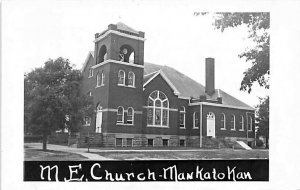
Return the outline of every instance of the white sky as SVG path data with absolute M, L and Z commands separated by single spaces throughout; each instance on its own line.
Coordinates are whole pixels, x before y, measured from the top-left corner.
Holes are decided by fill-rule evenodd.
M 29 1 L 18 6 L 14 3 L 6 3 L 5 22 L 9 23 L 4 33 L 5 39 L 10 38 L 10 46 L 19 50 L 11 52 L 18 54 L 18 60 L 22 60 L 24 71 L 28 72 L 33 68 L 41 66 L 49 58 L 55 59 L 61 56 L 69 60 L 80 69 L 89 51 L 94 50 L 94 33 L 103 31 L 111 23 L 116 23 L 120 21 L 137 30 L 144 31 L 146 39 L 145 46 L 145 61 L 163 65 L 171 66 L 195 80 L 205 85 L 205 71 L 204 62 L 206 57 L 215 57 L 215 86 L 234 96 L 252 106 L 258 103 L 258 96 L 264 96 L 266 92 L 263 88 L 255 88 L 251 94 L 239 91 L 240 84 L 245 70 L 250 64 L 238 58 L 238 54 L 244 51 L 248 44 L 246 28 L 230 29 L 223 33 L 213 29 L 211 17 L 194 16 L 193 12 L 202 10 L 195 7 L 198 3 L 186 3 L 178 1 L 171 2 L 165 1 L 160 2 L 140 1 L 86 1 L 53 1 Z

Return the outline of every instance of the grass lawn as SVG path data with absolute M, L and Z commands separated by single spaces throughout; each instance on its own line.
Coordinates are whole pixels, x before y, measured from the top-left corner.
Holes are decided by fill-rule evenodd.
M 157 151 L 145 152 L 141 151 L 131 152 L 123 152 L 119 151 L 111 152 L 96 152 L 101 156 L 105 157 L 109 159 L 124 160 L 136 160 L 159 159 L 181 159 L 185 160 L 218 159 L 269 159 L 269 150 L 243 150 L 221 149 L 217 149 L 215 150 L 210 150 L 188 151 L 165 151 L 167 152 L 161 151 Z
M 50 150 L 44 151 L 40 149 L 26 149 L 25 147 L 25 161 L 75 161 L 86 160 L 87 158 L 83 156 L 78 154 L 65 152 L 59 151 Z

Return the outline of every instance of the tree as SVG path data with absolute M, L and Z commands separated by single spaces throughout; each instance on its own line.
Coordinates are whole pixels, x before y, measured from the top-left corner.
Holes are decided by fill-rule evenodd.
M 260 98 L 260 104 L 256 106 L 257 110 L 256 115 L 257 115 L 256 119 L 258 127 L 259 127 L 258 130 L 257 134 L 265 136 L 266 140 L 266 148 L 270 147 L 269 146 L 269 96 L 268 96 L 264 98 Z
M 24 118 L 25 128 L 36 134 L 43 134 L 43 150 L 46 150 L 47 138 L 49 134 L 54 131 L 67 128 L 72 132 L 78 131 L 78 127 L 83 120 L 83 116 L 91 116 L 93 112 L 92 99 L 89 97 L 80 93 L 80 85 L 81 75 L 79 70 L 72 69 L 68 59 L 63 59 L 61 57 L 55 60 L 50 59 L 45 63 L 43 67 L 34 69 L 34 70 L 26 74 L 24 80 Z
M 270 72 L 269 65 L 270 36 L 269 34 L 270 22 L 270 14 L 265 12 L 261 12 L 259 13 L 214 13 L 214 20 L 213 24 L 216 29 L 223 31 L 228 28 L 232 28 L 244 25 L 248 26 L 248 30 L 249 36 L 247 37 L 251 39 L 256 43 L 255 47 L 246 49 L 245 51 L 239 55 L 240 58 L 244 58 L 252 63 L 252 66 L 244 72 L 244 76 L 242 80 L 240 90 L 244 91 L 251 92 L 253 83 L 258 82 L 259 85 L 269 90 L 269 76 Z M 203 13 L 200 15 L 207 15 L 207 13 Z

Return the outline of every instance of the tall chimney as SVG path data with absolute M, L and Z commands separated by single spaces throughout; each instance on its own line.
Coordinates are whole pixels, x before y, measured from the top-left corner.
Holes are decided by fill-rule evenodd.
M 205 91 L 208 95 L 212 95 L 215 91 L 214 70 L 214 58 L 207 58 L 205 59 L 206 65 L 205 64 L 206 68 L 206 82 Z

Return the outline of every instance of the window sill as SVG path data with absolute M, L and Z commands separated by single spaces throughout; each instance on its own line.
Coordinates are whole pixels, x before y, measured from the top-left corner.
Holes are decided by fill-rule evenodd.
M 105 85 L 99 85 L 101 86 L 96 86 L 95 88 L 103 87 Z
M 229 129 L 232 131 L 236 131 L 236 129 Z
M 193 127 L 193 129 L 199 129 L 199 127 Z
M 187 129 L 184 127 L 179 127 L 179 129 Z
M 151 127 L 162 128 L 169 128 L 169 126 L 165 126 L 157 125 L 147 125 L 147 127 Z
M 245 131 L 243 130 L 238 130 L 241 131 Z
M 124 84 L 118 84 L 118 86 L 122 87 L 133 88 L 137 88 L 134 86 L 127 86 Z
M 134 126 L 134 124 L 127 124 L 121 123 L 117 123 L 116 125 L 129 126 Z
M 219 130 L 226 130 L 226 128 L 222 128 Z
M 84 127 L 90 127 L 90 124 L 83 124 L 85 125 L 81 125 Z
M 88 76 L 88 78 L 93 78 L 93 76 Z

